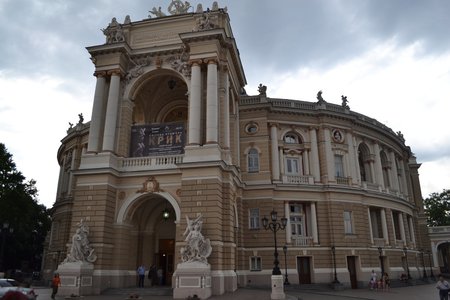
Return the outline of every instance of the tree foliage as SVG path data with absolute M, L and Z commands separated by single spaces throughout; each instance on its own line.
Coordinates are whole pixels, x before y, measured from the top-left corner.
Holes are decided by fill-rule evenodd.
M 440 193 L 435 192 L 429 195 L 429 197 L 424 200 L 425 210 L 428 215 L 427 222 L 429 226 L 450 226 L 450 189 L 445 189 Z
M 49 211 L 44 205 L 38 203 L 38 191 L 36 187 L 36 181 L 32 179 L 27 181 L 20 171 L 18 171 L 10 153 L 9 154 L 4 144 L 0 143 L 0 223 L 1 229 L 6 222 L 13 231 L 3 232 L 1 242 L 5 242 L 4 250 L 3 269 L 20 269 L 39 270 L 45 237 L 50 227 L 51 223 Z

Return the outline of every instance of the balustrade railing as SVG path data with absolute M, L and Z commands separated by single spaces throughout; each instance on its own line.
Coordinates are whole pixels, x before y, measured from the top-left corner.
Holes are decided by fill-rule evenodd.
M 126 170 L 131 171 L 134 169 L 138 170 L 147 169 L 154 169 L 159 168 L 163 169 L 172 168 L 176 167 L 176 165 L 183 162 L 183 155 L 170 155 L 168 156 L 161 156 L 143 157 L 121 158 L 119 160 L 119 167 Z
M 292 244 L 295 246 L 313 246 L 313 237 L 307 236 L 295 236 L 297 237 L 292 237 Z

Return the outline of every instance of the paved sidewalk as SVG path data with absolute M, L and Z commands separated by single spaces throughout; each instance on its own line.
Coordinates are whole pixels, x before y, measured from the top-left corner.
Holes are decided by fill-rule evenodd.
M 404 299 L 411 300 L 429 300 L 438 299 L 438 293 L 433 282 L 430 284 L 413 286 L 397 288 L 393 288 L 389 291 L 384 292 L 365 289 L 336 291 L 324 290 L 298 290 L 294 288 L 289 288 L 286 293 L 288 300 L 379 300 L 400 300 Z M 215 300 L 270 300 L 271 289 L 240 288 L 235 293 L 229 293 L 219 296 L 214 296 L 208 299 Z M 96 296 L 85 296 L 82 300 L 124 300 L 128 297 L 124 295 L 100 295 Z M 51 290 L 47 288 L 34 287 L 38 295 L 38 300 L 50 300 Z M 173 296 L 149 295 L 143 295 L 141 300 L 170 300 Z M 64 297 L 57 295 L 56 300 L 64 300 Z

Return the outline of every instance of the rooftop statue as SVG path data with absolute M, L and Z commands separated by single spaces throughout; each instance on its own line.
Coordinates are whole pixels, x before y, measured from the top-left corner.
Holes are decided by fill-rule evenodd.
M 267 86 L 260 84 L 259 83 L 258 89 L 259 95 L 263 95 L 264 96 L 266 95 L 267 87 Z
M 341 97 L 342 101 L 342 107 L 344 107 L 346 109 L 350 109 L 349 105 L 348 104 L 347 96 L 342 95 Z
M 112 18 L 112 20 L 108 27 L 104 29 L 101 29 L 104 34 L 106 37 L 106 43 L 109 44 L 126 41 L 124 36 L 122 26 L 117 22 L 116 18 Z
M 188 11 L 191 7 L 190 3 L 187 1 L 184 2 L 184 3 L 180 0 L 172 0 L 172 1 L 168 8 L 169 13 L 172 15 L 184 14 L 188 12 Z
M 89 227 L 85 224 L 83 219 L 81 219 L 80 223 L 77 224 L 78 227 L 75 234 L 73 235 L 71 249 L 63 263 L 70 263 L 77 262 L 81 263 L 85 262 L 92 263 L 98 258 L 94 253 L 95 250 L 90 246 L 88 238 L 89 232 Z
M 185 240 L 188 244 L 180 249 L 181 257 L 183 262 L 199 262 L 207 264 L 207 257 L 209 257 L 212 251 L 209 239 L 205 239 L 201 233 L 202 225 L 202 215 L 191 221 L 187 215 L 186 217 L 187 223 L 187 227 L 182 236 L 186 236 Z
M 322 90 L 318 90 L 320 91 L 317 93 L 318 104 L 322 104 L 327 102 L 323 99 L 322 94 L 323 93 Z
M 154 17 L 162 17 L 166 16 L 166 14 L 162 12 L 161 7 L 160 7 L 157 9 L 156 7 L 152 7 L 154 8 L 150 11 L 149 12 L 154 15 L 156 16 Z M 151 17 L 151 15 L 148 16 Z

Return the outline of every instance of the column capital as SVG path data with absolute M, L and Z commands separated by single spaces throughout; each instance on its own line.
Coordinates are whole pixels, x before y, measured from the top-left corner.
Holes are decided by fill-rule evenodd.
M 107 73 L 107 75 L 113 76 L 116 75 L 122 77 L 124 75 L 122 71 L 119 69 L 111 69 L 113 70 L 108 70 Z
M 216 58 L 207 58 L 203 60 L 204 62 L 205 63 L 209 65 L 209 64 L 213 64 L 218 65 L 218 59 Z
M 271 122 L 269 122 L 269 127 L 275 127 L 273 126 L 277 127 L 278 130 L 279 128 L 279 123 Z
M 193 60 L 189 60 L 188 63 L 192 66 L 201 66 L 203 64 L 203 60 L 199 59 L 195 59 Z
M 105 77 L 107 76 L 107 72 L 105 71 L 95 71 L 93 74 L 93 76 L 98 77 L 96 78 L 101 77 Z

